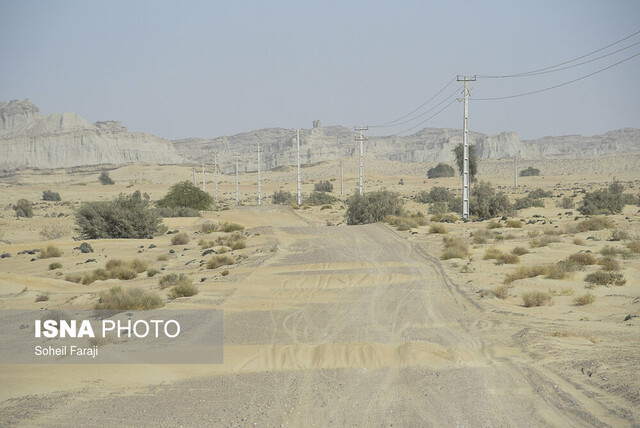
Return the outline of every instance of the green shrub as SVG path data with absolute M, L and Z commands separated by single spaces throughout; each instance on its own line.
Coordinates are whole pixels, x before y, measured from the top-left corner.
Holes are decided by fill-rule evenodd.
M 432 168 L 427 171 L 427 177 L 430 179 L 436 178 L 451 177 L 455 176 L 455 172 L 454 168 L 449 165 L 443 163 L 439 163 L 439 164 Z
M 521 170 L 519 174 L 520 177 L 533 176 L 539 176 L 540 174 L 540 170 L 532 167 L 528 167 L 528 168 Z
M 472 179 L 476 176 L 478 167 L 477 154 L 476 156 L 475 145 L 469 145 L 468 148 L 469 172 L 470 179 Z M 464 152 L 464 148 L 463 143 L 459 143 L 453 150 L 454 155 L 456 164 L 460 175 L 462 176 L 463 172 Z
M 182 207 L 187 207 L 196 210 L 210 210 L 213 203 L 213 198 L 206 192 L 195 186 L 190 181 L 183 181 L 172 186 L 167 194 L 157 202 L 157 206 L 162 208 L 165 207 L 173 208 Z
M 236 262 L 234 258 L 228 255 L 215 255 L 207 262 L 206 267 L 208 269 L 215 269 L 221 266 L 228 265 L 232 265 Z
M 420 203 L 438 203 L 438 202 L 447 204 L 455 198 L 455 195 L 451 191 L 444 187 L 434 187 L 429 191 L 424 191 L 420 192 L 416 198 L 416 201 Z
M 345 216 L 349 225 L 366 224 L 378 222 L 382 221 L 389 216 L 402 216 L 404 213 L 403 202 L 398 193 L 383 190 L 381 191 L 371 192 L 361 196 L 357 193 L 347 199 L 347 208 Z
M 173 287 L 169 294 L 169 298 L 173 300 L 178 298 L 185 297 L 189 297 L 198 294 L 199 290 L 197 286 L 193 284 L 181 284 Z
M 13 207 L 16 213 L 16 217 L 33 218 L 33 212 L 32 203 L 25 199 L 19 199 Z
M 449 206 L 447 203 L 443 202 L 436 202 L 429 205 L 428 212 L 429 214 L 440 215 L 444 215 L 449 212 Z
M 471 215 L 476 216 L 480 219 L 486 219 L 499 216 L 508 215 L 514 212 L 514 207 L 509 201 L 506 195 L 502 192 L 496 194 L 492 185 L 488 182 L 481 181 L 472 187 L 469 210 Z
M 526 196 L 528 197 L 516 199 L 514 205 L 515 209 L 519 210 L 526 209 L 532 207 L 544 207 L 545 205 L 543 200 L 538 198 L 533 198 Z
M 294 196 L 289 192 L 280 190 L 275 192 L 272 196 L 273 204 L 285 205 L 289 205 L 295 201 L 295 200 Z
M 171 239 L 171 244 L 174 245 L 185 245 L 191 240 L 185 232 L 180 232 L 182 233 L 174 234 Z
M 552 296 L 549 293 L 537 291 L 532 292 L 527 292 L 522 294 L 523 303 L 525 307 L 536 307 L 551 304 L 552 300 Z
M 156 293 L 145 291 L 139 288 L 128 288 L 124 289 L 120 286 L 116 286 L 107 291 L 101 292 L 98 301 L 94 306 L 94 310 L 113 310 L 117 311 L 136 310 L 151 310 L 163 306 L 165 301 Z
M 527 197 L 529 197 L 533 199 L 539 199 L 553 196 L 553 193 L 550 191 L 546 191 L 540 188 L 535 188 L 537 189 L 533 189 L 528 192 Z
M 43 191 L 42 199 L 45 201 L 61 201 L 61 198 L 59 193 L 48 190 L 44 190 L 46 191 Z
M 617 181 L 615 181 L 606 189 L 602 189 L 586 193 L 583 199 L 582 204 L 579 208 L 580 213 L 584 215 L 605 214 L 614 214 L 621 213 L 625 204 L 623 194 L 624 187 Z
M 127 196 L 122 194 L 115 199 L 110 201 L 86 202 L 76 211 L 75 218 L 78 228 L 83 238 L 88 239 L 123 238 L 138 239 L 153 237 L 159 231 L 161 220 L 157 213 L 149 207 L 148 200 L 142 198 L 141 193 L 137 191 L 131 195 Z
M 595 297 L 592 293 L 587 293 L 583 295 L 575 298 L 574 299 L 574 304 L 577 306 L 582 306 L 590 304 L 594 302 L 595 301 Z
M 333 185 L 331 182 L 327 181 L 321 182 L 323 181 L 314 184 L 314 191 L 323 192 L 332 192 L 333 190 Z
M 111 178 L 108 171 L 103 171 L 99 176 L 98 178 L 99 182 L 103 185 L 111 185 L 115 184 L 113 180 Z
M 585 277 L 585 281 L 594 285 L 610 285 L 614 284 L 618 286 L 622 286 L 626 283 L 626 279 L 624 277 L 621 273 L 602 271 L 597 271 L 589 274 Z
M 564 197 L 557 205 L 557 207 L 565 209 L 572 209 L 575 207 L 575 203 L 573 199 L 569 197 Z
M 188 207 L 158 207 L 154 209 L 160 217 L 168 218 L 183 217 L 200 217 L 200 213 L 198 210 Z
M 304 204 L 314 206 L 318 206 L 327 204 L 331 204 L 335 203 L 337 199 L 330 195 L 325 192 L 317 191 L 313 191 L 308 197 L 304 199 Z
M 48 270 L 53 270 L 57 269 L 62 268 L 62 264 L 58 262 L 56 262 L 49 264 Z
M 53 245 L 48 245 L 45 249 L 41 249 L 39 254 L 39 258 L 44 259 L 56 257 L 61 257 L 63 253 L 59 248 Z

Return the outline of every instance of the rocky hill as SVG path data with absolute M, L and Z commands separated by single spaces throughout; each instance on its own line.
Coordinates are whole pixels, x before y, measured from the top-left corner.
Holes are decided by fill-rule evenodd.
M 15 100 L 8 103 L 0 102 L 0 169 L 37 168 L 53 168 L 103 164 L 120 164 L 141 161 L 156 163 L 179 163 L 184 161 L 177 153 L 170 141 L 147 134 L 130 132 L 118 122 L 112 121 L 90 123 L 74 113 L 54 113 L 48 116 L 40 115 L 38 108 L 27 99 L 23 101 Z
M 105 164 L 120 164 L 140 161 L 166 164 L 212 162 L 217 152 L 221 170 L 232 171 L 234 158 L 239 160 L 241 170 L 250 171 L 257 169 L 257 144 L 261 144 L 263 166 L 268 169 L 296 163 L 295 130 L 279 128 L 264 129 L 210 139 L 193 138 L 171 141 L 147 134 L 130 132 L 118 122 L 112 121 L 90 123 L 74 113 L 54 113 L 48 116 L 40 115 L 39 109 L 28 100 L 0 104 L 0 169 L 13 169 L 30 167 L 53 168 Z M 470 143 L 475 144 L 478 155 L 486 159 L 496 159 L 515 156 L 526 159 L 578 159 L 640 150 L 640 129 L 629 128 L 587 137 L 576 135 L 544 138 L 530 141 L 522 140 L 513 132 L 505 132 L 492 136 L 470 131 Z M 460 129 L 426 128 L 412 135 L 386 137 L 366 136 L 365 157 L 404 162 L 453 162 L 453 147 L 463 141 Z M 358 148 L 354 132 L 342 126 L 322 127 L 319 121 L 314 121 L 312 128 L 301 130 L 301 163 L 307 164 L 336 159 L 358 157 Z

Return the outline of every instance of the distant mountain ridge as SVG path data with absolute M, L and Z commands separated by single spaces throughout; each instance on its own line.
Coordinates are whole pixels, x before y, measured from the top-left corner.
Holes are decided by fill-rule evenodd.
M 47 116 L 41 115 L 38 108 L 27 99 L 22 101 L 0 102 L 0 169 L 39 168 L 54 168 L 106 164 L 121 164 L 140 161 L 163 164 L 212 162 L 216 152 L 222 169 L 232 171 L 234 158 L 240 159 L 241 170 L 255 170 L 257 166 L 257 143 L 261 144 L 263 166 L 268 169 L 296 163 L 295 130 L 279 128 L 269 128 L 209 139 L 190 138 L 171 141 L 148 134 L 130 132 L 117 121 L 89 123 L 75 113 L 53 113 Z M 595 136 L 583 136 L 575 135 L 543 138 L 535 140 L 520 140 L 514 132 L 505 132 L 492 136 L 470 131 L 469 137 L 480 158 L 502 158 L 516 156 L 527 159 L 561 159 L 594 157 L 640 150 L 640 129 L 626 128 Z M 463 141 L 460 129 L 426 128 L 412 135 L 387 137 L 367 136 L 364 156 L 404 162 L 453 162 L 453 147 Z M 358 149 L 354 132 L 342 126 L 321 127 L 320 121 L 314 121 L 312 129 L 301 129 L 301 162 L 306 164 L 335 159 L 358 156 Z

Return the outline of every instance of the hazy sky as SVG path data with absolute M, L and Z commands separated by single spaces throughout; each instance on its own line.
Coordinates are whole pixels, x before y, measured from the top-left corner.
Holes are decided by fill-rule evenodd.
M 0 101 L 28 98 L 45 113 L 74 111 L 89 121 L 120 120 L 131 130 L 147 132 L 167 138 L 213 137 L 268 127 L 309 127 L 316 118 L 326 125 L 380 124 L 401 117 L 431 97 L 457 74 L 508 74 L 542 68 L 581 56 L 640 30 L 640 0 L 458 1 L 184 1 L 0 1 Z M 594 134 L 625 127 L 640 127 L 640 56 L 585 80 L 544 93 L 517 99 L 481 102 L 472 98 L 493 97 L 530 91 L 572 80 L 640 52 L 640 44 L 610 57 L 556 73 L 513 79 L 479 80 L 472 85 L 469 129 L 489 134 L 513 130 L 523 139 L 566 134 Z M 427 126 L 462 128 L 462 105 L 456 102 L 439 115 L 410 133 Z M 397 127 L 374 131 L 378 134 L 395 134 L 421 121 L 417 120 Z M 603 53 L 640 41 L 640 34 Z M 449 86 L 438 101 L 450 95 L 456 86 Z

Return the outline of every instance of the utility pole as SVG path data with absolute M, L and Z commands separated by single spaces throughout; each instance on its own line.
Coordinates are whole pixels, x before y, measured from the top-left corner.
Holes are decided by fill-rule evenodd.
M 196 174 L 195 165 L 192 165 L 193 179 L 193 185 L 195 188 L 196 184 Z
M 468 132 L 468 97 L 470 92 L 468 86 L 468 81 L 476 81 L 476 77 L 462 76 L 458 75 L 456 80 L 464 82 L 464 109 L 463 132 L 463 209 L 462 216 L 463 220 L 467 220 L 469 217 L 469 157 Z
M 215 198 L 216 204 L 218 201 L 218 186 L 217 167 L 217 154 L 214 154 L 214 171 L 215 191 Z
M 261 189 L 260 160 L 260 156 L 261 151 L 260 148 L 260 144 L 258 141 L 257 158 L 257 163 L 258 171 L 257 169 L 258 179 L 258 204 L 260 208 L 262 206 Z
M 235 167 L 236 179 L 236 206 L 239 206 L 239 179 L 238 164 L 238 160 L 236 159 Z
M 343 194 L 343 162 L 344 161 L 340 160 L 340 191 L 341 197 Z
M 518 185 L 517 182 L 517 155 L 514 155 L 514 187 L 516 190 Z
M 359 135 L 354 139 L 360 143 L 360 158 L 359 181 L 359 193 L 361 197 L 363 193 L 363 143 L 365 139 L 362 132 L 368 130 L 368 126 L 364 127 L 354 127 L 354 131 L 359 131 Z
M 202 178 L 203 182 L 202 187 L 203 191 L 207 192 L 206 191 L 206 183 L 205 168 L 205 164 L 203 161 L 202 166 Z
M 300 146 L 299 129 L 296 130 L 297 153 L 297 200 L 298 206 L 302 205 L 301 182 L 300 158 Z

